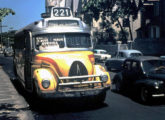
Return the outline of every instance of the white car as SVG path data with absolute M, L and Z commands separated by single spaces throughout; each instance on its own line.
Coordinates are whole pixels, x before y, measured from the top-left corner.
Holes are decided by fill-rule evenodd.
M 111 58 L 111 55 L 108 54 L 106 50 L 98 49 L 94 49 L 94 53 L 95 61 L 98 62 L 105 62 L 106 60 Z
M 8 47 L 4 49 L 4 53 L 3 51 L 5 57 L 9 57 L 13 56 L 13 52 L 14 54 L 12 47 Z
M 120 50 L 116 53 L 115 57 L 113 57 L 105 62 L 105 67 L 106 65 L 107 70 L 112 71 L 120 71 L 123 63 L 125 59 L 131 57 L 136 57 L 144 55 L 139 51 L 138 50 L 134 50 L 130 49 L 132 50 Z

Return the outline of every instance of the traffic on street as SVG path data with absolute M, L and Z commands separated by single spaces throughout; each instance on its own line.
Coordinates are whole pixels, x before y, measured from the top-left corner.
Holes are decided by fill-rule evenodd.
M 129 120 L 135 119 L 136 120 L 142 119 L 147 120 L 157 120 L 155 119 L 163 120 L 165 117 L 165 98 L 158 98 L 153 101 L 152 104 L 146 105 L 139 103 L 138 101 L 131 98 L 127 95 L 115 92 L 115 86 L 112 86 L 112 89 L 107 92 L 107 95 L 104 103 L 97 105 L 98 104 L 92 105 L 88 104 L 77 101 L 66 101 L 64 100 L 60 102 L 54 101 L 44 101 L 44 102 L 39 100 L 37 101 L 24 90 L 21 86 L 21 84 L 17 85 L 13 79 L 14 75 L 13 70 L 12 57 L 4 57 L 1 53 L 0 58 L 0 66 L 1 64 L 0 75 L 1 73 L 0 79 L 1 83 L 0 88 L 0 115 L 0 119 L 3 120 L 8 119 L 17 120 L 21 119 L 22 120 L 43 120 L 47 119 L 51 120 L 58 119 L 65 119 L 74 120 L 72 119 L 81 120 L 101 120 L 103 119 L 122 120 L 124 119 Z M 110 72 L 111 77 L 112 81 L 115 73 Z M 10 98 L 7 96 L 13 96 Z M 102 65 L 105 63 L 101 63 Z
M 0 120 L 93 120 L 165 120 L 165 114 L 165 29 L 165 0 L 44 0 L 29 0 L 25 3 L 20 0 L 6 0 L 0 2 Z

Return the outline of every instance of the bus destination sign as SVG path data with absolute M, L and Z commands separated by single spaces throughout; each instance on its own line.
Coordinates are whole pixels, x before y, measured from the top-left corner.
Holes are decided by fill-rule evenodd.
M 53 11 L 53 15 L 56 17 L 67 17 L 71 16 L 71 12 L 69 8 L 54 8 Z

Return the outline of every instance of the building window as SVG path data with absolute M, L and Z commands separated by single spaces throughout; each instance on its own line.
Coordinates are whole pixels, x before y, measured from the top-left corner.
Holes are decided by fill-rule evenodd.
M 159 3 L 158 2 L 154 4 L 154 16 L 159 16 L 160 11 L 159 8 L 160 10 Z
M 158 26 L 152 26 L 150 32 L 151 32 L 151 36 L 150 37 L 154 39 L 160 38 L 160 27 Z

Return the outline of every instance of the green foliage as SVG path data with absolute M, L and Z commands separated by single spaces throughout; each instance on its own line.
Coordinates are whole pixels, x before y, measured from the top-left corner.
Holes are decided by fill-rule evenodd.
M 9 43 L 13 43 L 14 41 L 14 35 L 16 31 L 17 30 L 11 30 L 13 31 L 3 32 L 2 35 L 2 41 L 3 45 L 7 46 L 8 44 L 8 40 L 9 42 Z
M 82 13 L 89 13 L 93 16 L 91 17 L 94 17 L 96 21 L 98 20 L 101 12 L 105 13 L 103 15 L 104 17 L 108 15 L 109 10 L 112 9 L 114 1 L 113 3 L 113 0 L 88 0 L 90 1 L 86 2 L 82 11 L 84 12 Z
M 98 21 L 99 17 L 101 17 L 103 22 L 101 27 L 107 31 L 108 30 L 108 26 L 111 27 L 111 25 L 117 22 L 116 26 L 121 28 L 122 33 L 126 33 L 123 30 L 122 25 L 120 23 L 119 18 L 124 19 L 126 19 L 132 16 L 134 20 L 137 18 L 138 11 L 142 8 L 142 1 L 140 0 L 107 0 L 89 0 L 88 2 L 84 3 L 83 13 L 86 14 L 86 13 L 90 13 L 93 18 L 97 21 Z M 136 6 L 136 2 L 140 3 L 139 4 L 138 7 Z M 126 40 L 126 36 L 125 34 L 125 38 Z M 109 21 L 109 22 L 106 21 L 110 20 Z M 123 42 L 125 42 L 124 40 Z
M 0 8 L 0 20 L 1 22 L 3 18 L 10 14 L 15 15 L 15 13 L 12 9 L 6 8 Z

